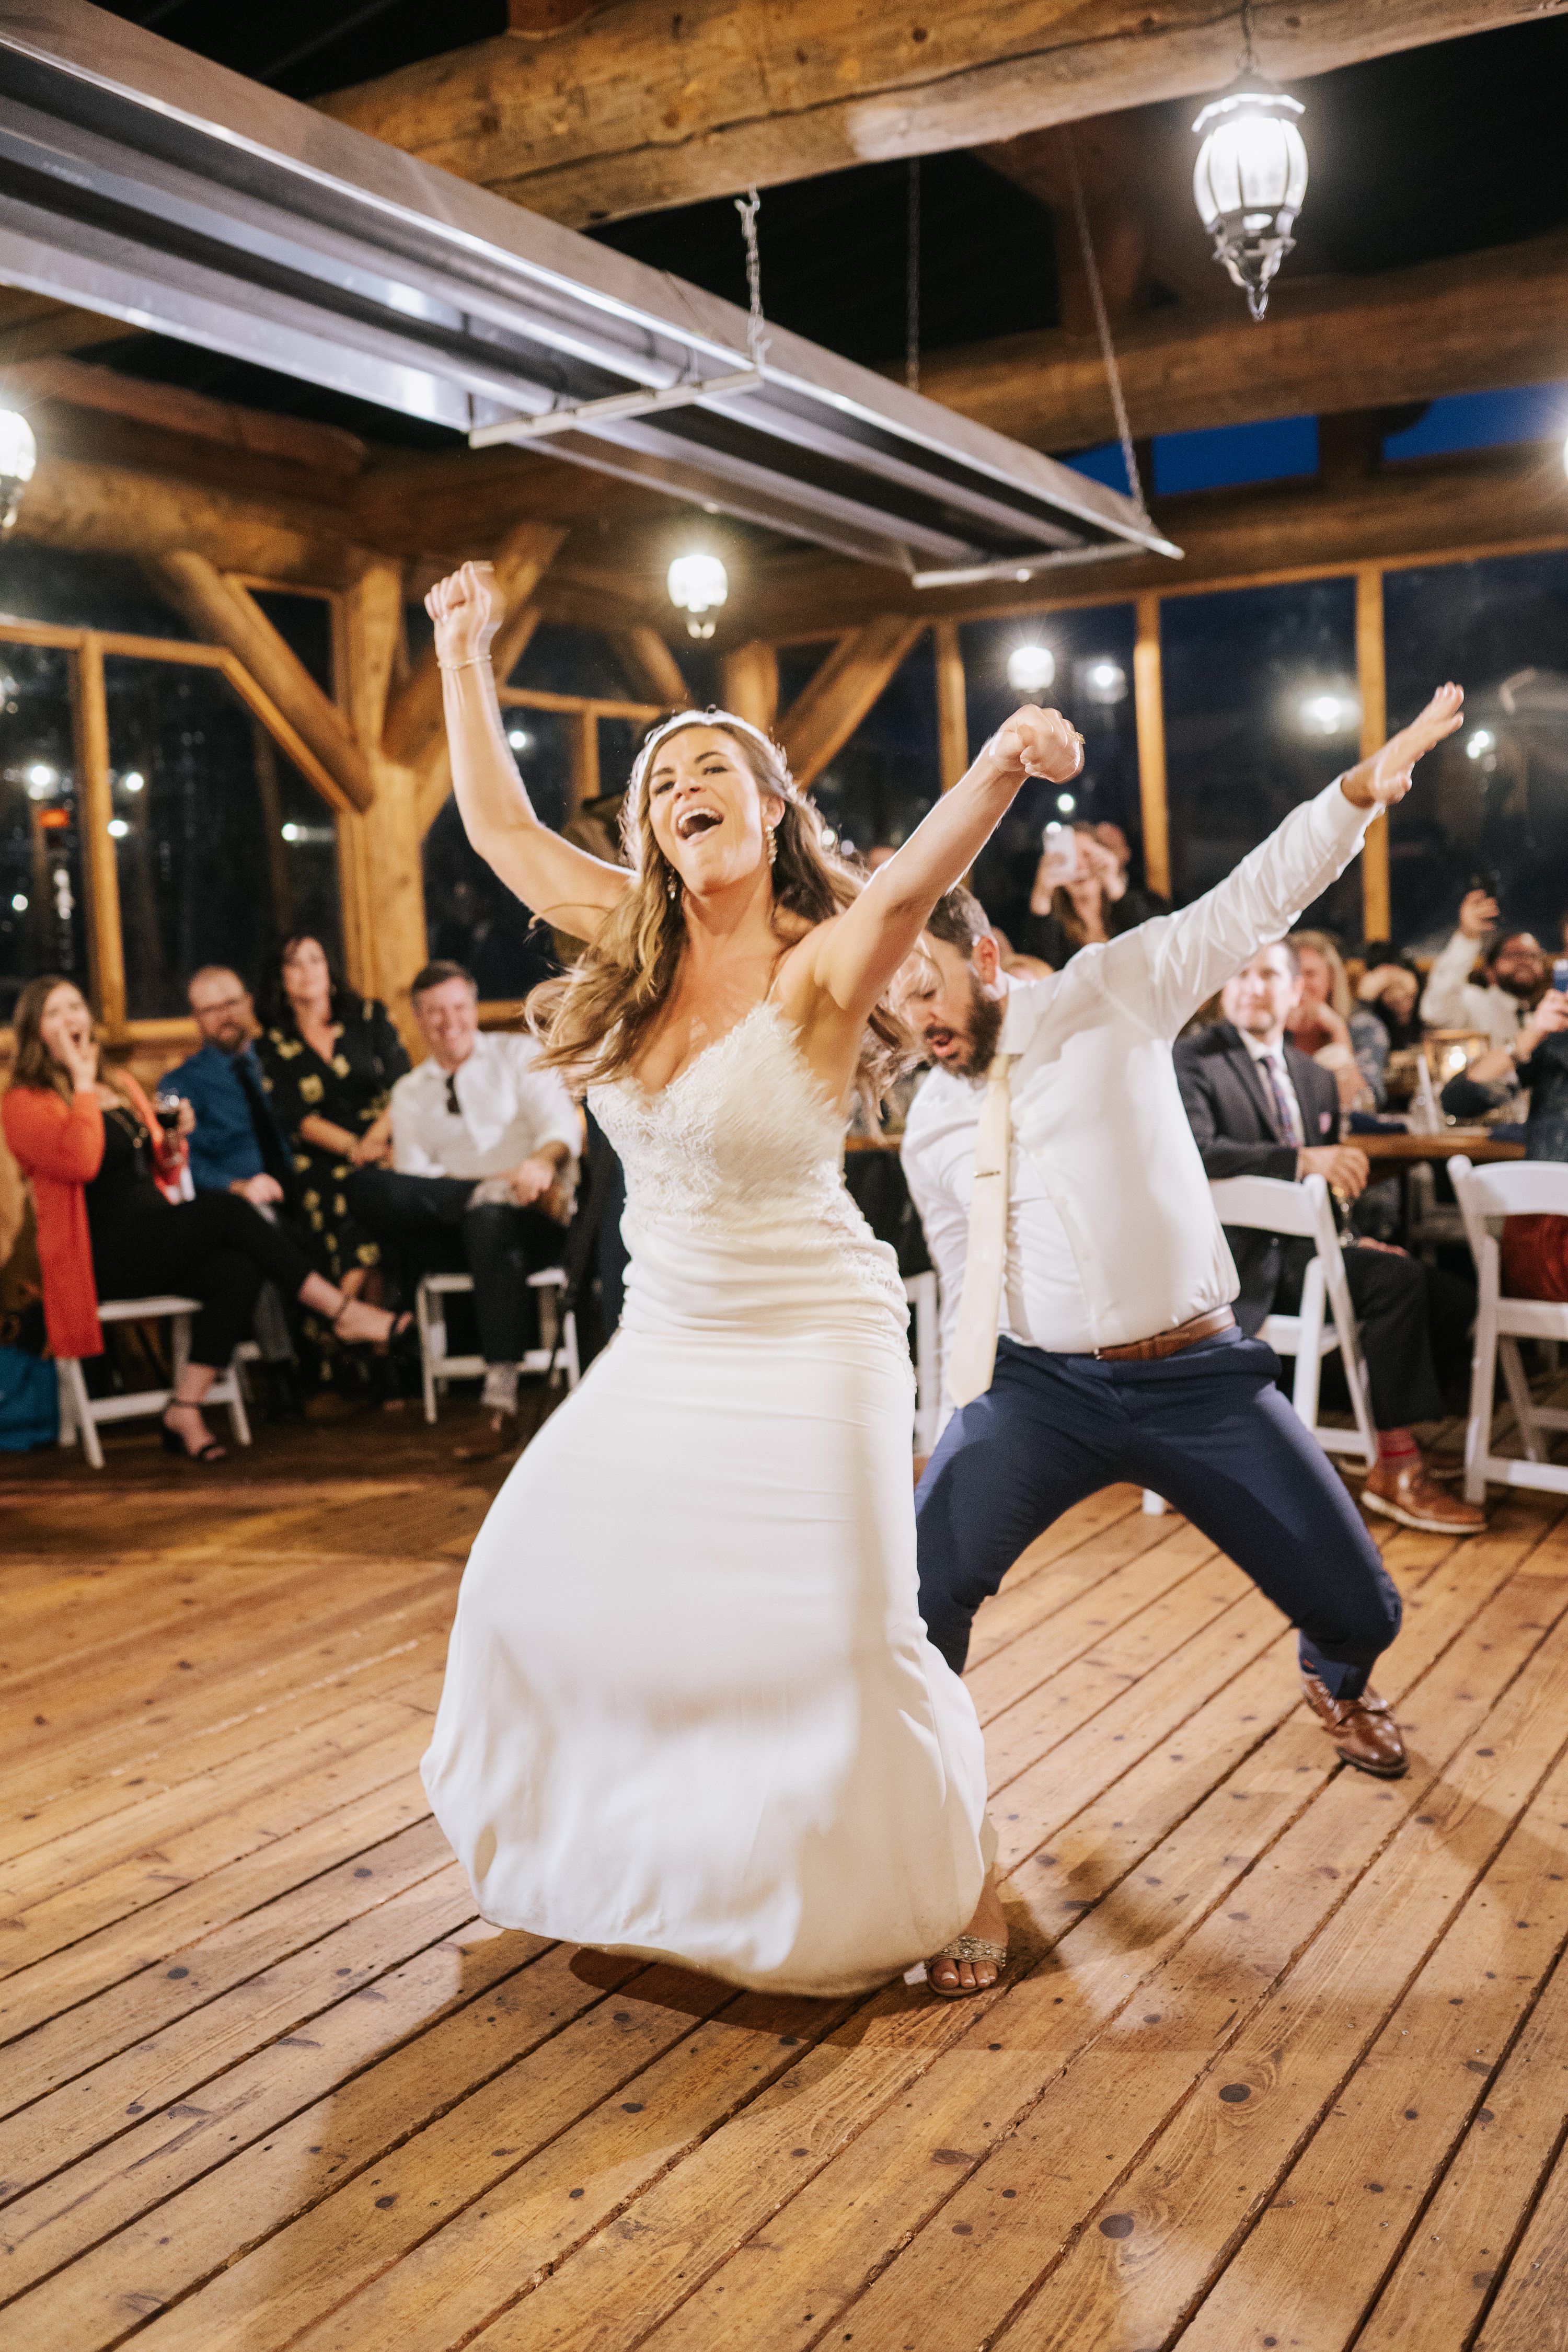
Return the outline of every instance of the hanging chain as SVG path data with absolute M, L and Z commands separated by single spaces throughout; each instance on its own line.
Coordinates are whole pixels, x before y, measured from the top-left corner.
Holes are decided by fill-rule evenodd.
M 1142 520 L 1147 522 L 1150 519 L 1131 436 L 1103 292 L 1094 249 L 1079 167 L 1073 130 L 1069 124 L 1065 131 L 1065 142 L 1080 245 L 1131 496 Z
M 735 208 L 740 215 L 745 247 L 749 303 L 747 338 L 749 356 L 752 367 L 761 374 L 771 340 L 765 332 L 761 290 L 760 259 L 756 219 L 761 202 L 759 192 L 753 186 L 744 198 L 735 198 Z
M 909 159 L 908 173 L 906 327 L 906 387 L 913 394 L 920 392 L 921 201 L 921 165 L 919 157 Z
M 1252 0 L 1241 0 L 1240 16 L 1244 43 L 1244 54 L 1241 63 L 1242 72 L 1251 74 L 1257 70 L 1253 37 L 1253 12 Z

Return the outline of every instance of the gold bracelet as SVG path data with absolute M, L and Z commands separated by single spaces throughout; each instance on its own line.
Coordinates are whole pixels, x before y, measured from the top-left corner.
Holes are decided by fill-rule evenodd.
M 443 672 L 453 673 L 475 667 L 489 667 L 489 656 L 479 656 L 457 664 L 448 664 L 438 661 L 437 666 Z

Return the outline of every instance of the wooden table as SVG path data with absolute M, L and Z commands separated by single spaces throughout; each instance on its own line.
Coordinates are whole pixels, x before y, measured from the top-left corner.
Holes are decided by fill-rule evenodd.
M 1429 1134 L 1398 1131 L 1351 1134 L 1344 1139 L 1347 1146 L 1363 1150 L 1371 1161 L 1404 1164 L 1424 1161 L 1445 1160 L 1462 1154 L 1477 1164 L 1524 1159 L 1525 1148 L 1521 1142 L 1495 1139 L 1486 1128 L 1454 1128 Z

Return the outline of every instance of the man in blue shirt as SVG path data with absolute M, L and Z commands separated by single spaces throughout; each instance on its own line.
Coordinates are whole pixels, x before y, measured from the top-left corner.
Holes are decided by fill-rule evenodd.
M 204 1041 L 198 1052 L 163 1076 L 162 1087 L 190 1100 L 197 1121 L 189 1141 L 191 1174 L 196 1191 L 232 1191 L 260 1208 L 275 1210 L 288 1200 L 291 1179 L 289 1153 L 268 1101 L 252 1043 L 258 1028 L 251 995 L 237 973 L 222 966 L 199 969 L 189 983 L 188 1001 Z
M 250 993 L 237 974 L 226 967 L 206 965 L 191 977 L 187 998 L 204 1041 L 197 1052 L 163 1076 L 161 1087 L 189 1100 L 196 1116 L 189 1141 L 189 1165 L 195 1190 L 234 1192 L 270 1217 L 287 1211 L 294 1187 L 289 1154 L 265 1093 L 252 1042 L 258 1027 Z M 265 1286 L 258 1303 L 255 1333 L 272 1384 L 274 1412 L 300 1412 L 295 1352 L 283 1305 L 272 1286 Z

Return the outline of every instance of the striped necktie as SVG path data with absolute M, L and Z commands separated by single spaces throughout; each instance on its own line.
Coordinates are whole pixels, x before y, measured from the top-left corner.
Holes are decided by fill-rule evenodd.
M 1274 1100 L 1281 1138 L 1285 1142 L 1300 1147 L 1304 1141 L 1300 1112 L 1291 1089 L 1286 1083 L 1281 1056 L 1276 1052 L 1265 1054 L 1263 1060 Z

